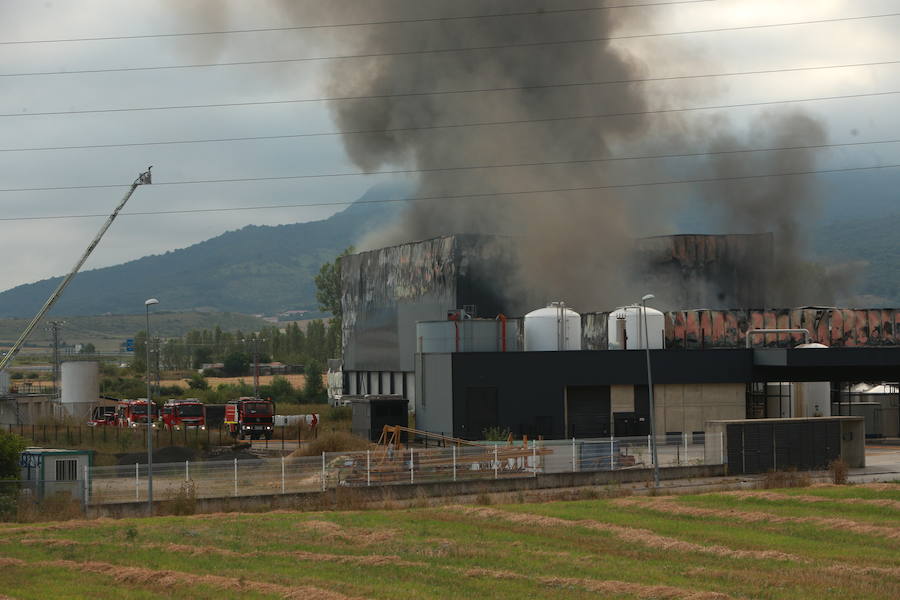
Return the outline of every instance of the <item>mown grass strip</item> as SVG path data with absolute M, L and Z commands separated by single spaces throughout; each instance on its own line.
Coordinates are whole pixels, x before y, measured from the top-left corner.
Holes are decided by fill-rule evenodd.
M 719 544 L 736 549 L 761 550 L 776 550 L 809 558 L 841 562 L 845 561 L 896 567 L 897 552 L 886 545 L 873 544 L 871 536 L 826 529 L 807 523 L 786 523 L 770 526 L 765 523 L 745 523 L 726 513 L 707 514 L 702 511 L 671 512 L 683 508 L 677 504 L 684 496 L 651 498 L 637 497 L 625 498 L 609 501 L 582 501 L 536 505 L 518 505 L 501 507 L 507 510 L 547 515 L 575 520 L 590 519 L 621 525 L 639 525 L 656 533 L 702 544 Z

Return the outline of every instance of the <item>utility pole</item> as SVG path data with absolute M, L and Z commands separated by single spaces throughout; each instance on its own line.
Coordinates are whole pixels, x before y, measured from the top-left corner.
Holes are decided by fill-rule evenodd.
M 158 395 L 160 393 L 161 383 L 160 361 L 161 351 L 161 341 L 159 337 L 154 339 L 154 346 L 156 353 L 156 363 L 155 367 L 156 383 L 156 391 Z M 148 335 L 149 337 L 149 330 Z

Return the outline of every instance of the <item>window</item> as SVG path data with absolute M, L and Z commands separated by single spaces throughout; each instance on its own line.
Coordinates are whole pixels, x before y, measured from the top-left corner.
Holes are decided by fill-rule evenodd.
M 56 459 L 56 481 L 73 481 L 77 480 L 77 470 L 78 463 L 77 459 Z

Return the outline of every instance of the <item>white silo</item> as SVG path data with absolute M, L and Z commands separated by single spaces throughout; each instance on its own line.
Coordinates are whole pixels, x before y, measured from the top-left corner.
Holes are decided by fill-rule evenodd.
M 610 313 L 608 319 L 608 349 L 646 349 L 649 343 L 649 349 L 663 349 L 665 336 L 665 318 L 662 312 L 649 307 L 645 309 L 638 304 L 619 308 Z M 646 321 L 643 315 L 646 309 Z
M 542 351 L 581 350 L 581 318 L 579 314 L 565 306 L 564 302 L 554 302 L 544 308 L 533 311 L 524 316 L 524 351 Z
M 4 395 L 8 393 L 10 388 L 10 377 L 9 372 L 5 369 L 0 370 L 0 395 Z
M 70 416 L 77 418 L 89 418 L 92 407 L 99 401 L 99 363 L 95 361 L 69 361 L 61 363 L 61 403 L 64 411 Z
M 831 416 L 831 382 L 796 382 L 792 384 L 793 412 L 793 417 L 810 417 Z M 826 349 L 828 346 L 818 343 L 806 343 L 796 346 L 797 349 Z

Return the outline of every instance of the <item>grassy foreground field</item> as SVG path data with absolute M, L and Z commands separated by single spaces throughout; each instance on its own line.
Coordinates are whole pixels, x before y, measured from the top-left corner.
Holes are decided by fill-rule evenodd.
M 83 521 L 0 527 L 0 596 L 23 599 L 64 598 L 211 598 L 221 599 L 292 598 L 309 600 L 457 598 L 482 599 L 564 598 L 568 599 L 615 598 L 710 600 L 736 598 L 828 599 L 837 598 L 897 599 L 900 595 L 900 484 L 735 492 L 686 496 L 633 497 L 538 504 L 449 506 L 403 510 L 312 513 L 223 514 L 148 519 Z

